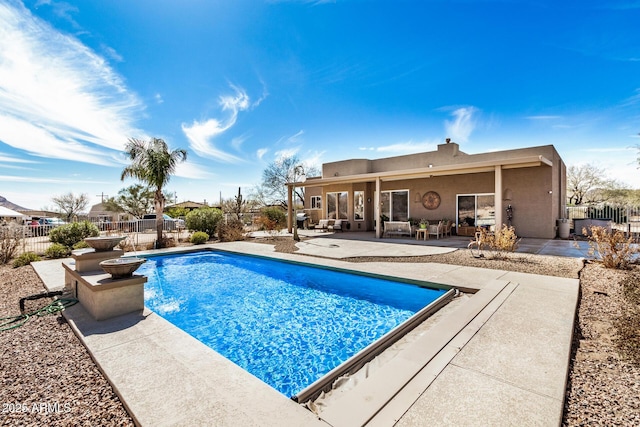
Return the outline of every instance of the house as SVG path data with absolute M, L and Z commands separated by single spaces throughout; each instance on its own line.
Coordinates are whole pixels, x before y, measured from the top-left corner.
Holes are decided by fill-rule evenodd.
M 129 219 L 129 215 L 124 212 L 120 211 L 116 211 L 108 210 L 104 203 L 99 203 L 92 206 L 89 211 L 88 216 L 89 221 L 96 222 L 114 222 L 121 221 Z
M 353 159 L 322 164 L 322 177 L 307 178 L 304 183 L 289 184 L 289 207 L 292 199 L 292 187 L 305 187 L 305 206 L 316 211 L 318 218 L 338 218 L 347 220 L 351 231 L 375 231 L 378 238 L 383 233 L 378 218 L 400 221 L 425 218 L 431 221 L 446 219 L 452 220 L 457 234 L 472 235 L 478 226 L 493 228 L 501 224 L 513 224 L 519 236 L 538 238 L 555 238 L 558 219 L 565 217 L 566 189 L 566 166 L 554 147 L 549 145 L 478 154 L 467 154 L 461 151 L 458 144 L 447 139 L 446 143 L 438 145 L 436 151 L 371 160 Z M 289 229 L 292 225 L 293 212 L 289 209 Z

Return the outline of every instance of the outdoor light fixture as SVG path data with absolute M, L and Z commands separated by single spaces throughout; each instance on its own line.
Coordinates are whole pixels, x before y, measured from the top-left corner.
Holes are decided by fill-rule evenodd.
M 433 164 L 429 163 L 431 164 L 428 164 L 428 167 L 431 168 L 433 167 Z

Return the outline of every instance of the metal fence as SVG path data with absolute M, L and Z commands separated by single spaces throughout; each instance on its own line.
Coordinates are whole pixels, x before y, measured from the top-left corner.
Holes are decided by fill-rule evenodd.
M 570 221 L 571 227 L 577 234 L 581 234 L 581 230 L 576 230 L 576 225 L 579 229 L 584 219 L 585 220 L 604 221 L 614 229 L 622 231 L 631 236 L 632 235 L 637 237 L 640 233 L 640 207 L 634 206 L 626 206 L 605 205 L 601 206 L 583 206 L 567 207 L 567 217 Z
M 155 220 L 142 220 L 138 221 L 127 221 L 104 223 L 95 223 L 101 232 L 101 234 L 123 234 L 128 236 L 128 243 L 133 244 L 134 248 L 145 249 L 147 245 L 153 242 L 156 238 Z M 39 226 L 26 225 L 20 226 L 22 230 L 22 238 L 16 256 L 26 252 L 33 252 L 40 255 L 44 254 L 52 243 L 49 236 L 50 231 L 56 227 L 50 226 Z M 189 236 L 186 229 L 168 221 L 165 221 L 163 232 L 177 239 Z

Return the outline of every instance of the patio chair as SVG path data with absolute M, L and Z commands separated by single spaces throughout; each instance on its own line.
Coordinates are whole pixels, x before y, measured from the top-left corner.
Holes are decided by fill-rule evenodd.
M 436 235 L 437 240 L 442 234 L 443 236 L 443 222 L 439 221 L 437 225 L 429 225 L 428 227 L 429 231 L 428 235 Z
M 442 231 L 443 237 L 447 235 L 450 237 L 451 237 L 452 230 L 452 223 L 449 219 L 443 226 L 443 233 Z
M 338 219 L 336 220 L 335 220 L 334 224 L 328 226 L 329 230 L 333 230 L 334 231 L 338 230 L 342 232 L 343 231 L 342 226 L 343 220 L 339 219 Z
M 328 230 L 329 224 L 329 220 L 327 219 L 320 219 L 318 223 L 314 228 L 317 231 L 324 231 Z

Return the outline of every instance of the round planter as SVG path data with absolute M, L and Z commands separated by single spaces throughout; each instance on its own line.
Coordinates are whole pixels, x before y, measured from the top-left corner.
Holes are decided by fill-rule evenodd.
M 109 259 L 99 263 L 100 267 L 107 273 L 111 274 L 112 278 L 114 279 L 131 277 L 134 271 L 136 271 L 142 264 L 146 262 L 146 259 L 140 258 L 117 258 L 115 259 Z
M 83 240 L 91 247 L 94 248 L 96 252 L 108 251 L 112 250 L 119 243 L 127 237 L 125 236 L 100 236 L 96 237 L 88 237 Z

